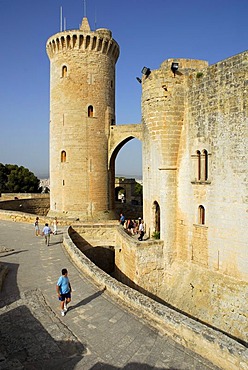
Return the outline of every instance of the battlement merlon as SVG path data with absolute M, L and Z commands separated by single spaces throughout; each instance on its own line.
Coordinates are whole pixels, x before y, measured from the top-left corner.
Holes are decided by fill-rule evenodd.
M 170 58 L 161 63 L 160 68 L 160 69 L 167 70 L 171 70 L 172 64 L 173 63 L 178 63 L 178 72 L 182 71 L 186 71 L 188 70 L 192 72 L 195 71 L 199 71 L 205 68 L 209 65 L 208 61 L 202 60 L 189 59 L 179 58 Z
M 54 55 L 68 49 L 72 50 L 73 49 L 81 51 L 99 52 L 113 58 L 115 63 L 116 63 L 120 53 L 120 49 L 118 44 L 112 37 L 112 32 L 109 30 L 104 28 L 100 28 L 94 31 L 91 31 L 87 18 L 83 18 L 83 20 L 79 30 L 66 30 L 62 32 L 59 32 L 48 39 L 46 45 L 46 49 L 49 59 L 53 58 Z
M 195 72 L 199 72 L 202 71 L 208 67 L 209 65 L 208 61 L 202 60 L 189 59 L 177 58 L 170 58 L 161 63 L 160 67 L 158 69 L 150 70 L 149 68 L 149 74 L 142 77 L 142 83 L 144 83 L 150 79 L 154 74 L 156 75 L 157 73 L 161 74 L 166 77 L 173 77 L 188 76 Z M 173 65 L 176 63 L 177 67 L 174 71 L 173 69 Z

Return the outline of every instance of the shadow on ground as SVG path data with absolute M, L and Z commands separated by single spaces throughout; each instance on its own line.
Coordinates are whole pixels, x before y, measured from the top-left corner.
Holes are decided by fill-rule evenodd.
M 68 329 L 54 317 L 54 322 L 49 316 L 42 315 L 48 325 L 50 333 L 46 330 L 40 322 L 26 306 L 22 305 L 18 307 L 1 314 L 0 319 L 0 325 L 1 329 L 0 336 L 0 368 L 9 369 L 7 368 L 42 369 L 56 369 L 60 368 L 73 369 L 76 365 L 83 357 L 86 352 L 86 347 L 76 339 Z

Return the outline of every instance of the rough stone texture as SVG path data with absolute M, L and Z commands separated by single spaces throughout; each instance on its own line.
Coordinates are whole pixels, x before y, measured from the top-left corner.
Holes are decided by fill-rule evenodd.
M 64 245 L 70 257 L 75 264 L 81 271 L 89 276 L 117 298 L 122 300 L 129 308 L 134 310 L 136 314 L 144 317 L 149 318 L 150 323 L 163 333 L 170 336 L 174 340 L 189 349 L 193 350 L 197 353 L 212 361 L 216 365 L 227 370 L 248 370 L 248 352 L 246 347 L 219 332 L 214 330 L 175 311 L 155 301 L 124 285 L 111 277 L 102 271 L 94 264 L 75 246 L 70 237 L 71 230 L 69 227 L 68 234 L 64 239 Z M 117 233 L 123 231 L 119 229 Z
M 170 304 L 185 313 L 203 322 L 221 330 L 248 343 L 248 325 L 246 304 L 247 298 L 247 284 L 232 277 L 224 276 L 216 271 L 210 272 L 203 266 L 196 264 L 176 262 L 166 269 L 164 265 L 165 257 L 165 250 L 163 240 L 148 240 L 141 243 L 127 234 L 124 229 L 118 227 L 118 233 L 115 226 L 107 223 L 106 224 L 74 226 L 70 233 L 73 241 L 84 253 L 93 247 L 115 248 L 115 267 L 114 276 L 120 281 L 149 296 Z M 99 266 L 96 255 L 92 260 Z
M 131 237 L 120 227 L 116 228 L 117 222 L 106 221 L 95 225 L 73 221 L 68 219 L 59 219 L 59 225 L 74 225 L 70 232 L 73 240 L 83 252 L 88 251 L 90 258 L 104 270 L 109 272 L 112 262 L 99 261 L 103 255 L 97 252 L 101 249 L 90 251 L 93 247 L 114 249 L 115 255 L 115 267 L 114 276 L 122 282 L 151 297 L 165 302 L 193 317 L 247 343 L 248 338 L 247 315 L 246 303 L 247 299 L 247 283 L 228 276 L 224 276 L 220 272 L 210 271 L 206 268 L 195 263 L 176 261 L 169 267 L 165 268 L 164 261 L 166 260 L 164 242 L 160 240 L 148 240 L 144 242 L 138 242 L 137 239 Z M 25 222 L 33 224 L 35 219 L 35 215 L 26 214 L 10 211 L 0 211 L 0 219 L 7 219 L 16 222 Z M 51 223 L 52 219 L 48 217 L 44 218 L 40 217 L 41 226 L 46 222 Z
M 159 297 L 178 308 L 247 342 L 247 293 L 248 281 L 247 226 L 248 222 L 247 203 L 248 186 L 247 179 L 248 163 L 246 159 L 248 132 L 247 128 L 248 120 L 247 102 L 248 98 L 248 53 L 244 52 L 212 66 L 203 61 L 180 59 L 170 59 L 163 62 L 158 70 L 151 71 L 149 77 L 143 77 L 142 113 L 144 130 L 143 143 L 143 171 L 144 217 L 148 229 L 160 231 L 160 236 L 164 241 L 164 274 Z M 171 62 L 179 62 L 178 72 L 174 75 L 171 70 Z M 202 221 L 199 207 L 204 208 L 204 221 Z M 141 279 L 136 284 L 143 286 L 148 282 Z
M 0 203 L 0 209 L 5 210 L 14 211 L 18 211 L 26 213 L 34 214 L 44 216 L 46 216 L 50 208 L 50 200 L 49 195 L 44 197 L 41 196 L 40 199 L 37 195 L 32 198 L 30 193 L 30 199 L 26 199 L 23 195 L 18 197 L 18 199 L 13 200 L 13 193 L 12 196 L 12 200 L 2 200 Z M 2 198 L 5 199 L 5 197 Z
M 111 31 L 104 29 L 91 31 L 89 25 L 76 30 L 61 32 L 49 38 L 47 42 L 47 53 L 51 63 L 50 76 L 50 178 L 51 212 L 61 214 L 93 220 L 109 218 L 109 213 L 113 207 L 111 196 L 109 192 L 109 183 L 114 181 L 114 175 L 108 168 L 107 158 L 109 127 L 115 123 L 115 64 L 119 55 L 119 46 L 112 37 Z M 88 24 L 86 17 L 82 23 Z
M 148 236 L 158 231 L 164 243 L 137 250 L 138 246 L 117 240 L 115 245 L 122 251 L 116 258 L 116 272 L 123 278 L 167 302 L 207 323 L 247 342 L 247 330 L 243 328 L 248 319 L 246 310 L 248 277 L 247 230 L 248 219 L 247 206 L 247 177 L 248 69 L 248 51 L 210 66 L 206 61 L 186 59 L 168 59 L 161 64 L 160 68 L 142 77 L 142 124 L 113 126 L 115 120 L 114 87 L 115 64 L 120 50 L 109 30 L 103 29 L 92 32 L 85 18 L 80 30 L 70 31 L 51 36 L 47 44 L 47 50 L 51 63 L 51 127 L 50 133 L 51 177 L 51 214 L 66 215 L 94 221 L 111 218 L 114 207 L 114 163 L 117 153 L 123 145 L 134 137 L 143 140 L 143 215 Z M 172 72 L 171 67 L 174 62 L 178 63 L 178 71 Z M 93 116 L 88 117 L 88 108 L 93 105 Z M 66 151 L 66 162 L 61 159 L 62 151 Z

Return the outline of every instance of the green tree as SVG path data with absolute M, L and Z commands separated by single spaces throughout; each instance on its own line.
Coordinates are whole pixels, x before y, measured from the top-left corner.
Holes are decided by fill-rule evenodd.
M 135 184 L 135 188 L 134 192 L 136 196 L 140 196 L 138 195 L 142 196 L 143 194 L 143 187 L 140 183 L 137 183 Z
M 7 174 L 7 170 L 5 166 L 1 163 L 0 164 L 0 193 L 5 191 L 5 185 L 8 179 Z
M 5 192 L 19 192 L 24 193 L 26 192 L 31 193 L 35 193 L 40 191 L 39 186 L 39 179 L 30 171 L 26 168 L 22 166 L 18 167 L 17 165 L 7 164 L 5 166 L 7 177 L 7 181 L 5 182 L 4 189 Z

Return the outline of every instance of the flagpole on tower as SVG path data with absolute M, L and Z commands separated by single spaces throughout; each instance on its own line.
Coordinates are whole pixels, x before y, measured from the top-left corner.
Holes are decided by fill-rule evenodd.
M 96 10 L 96 6 L 95 8 L 95 18 L 94 16 L 95 30 L 96 30 L 97 21 Z
M 62 17 L 63 19 L 62 14 L 62 5 L 60 8 L 60 32 L 62 32 Z

